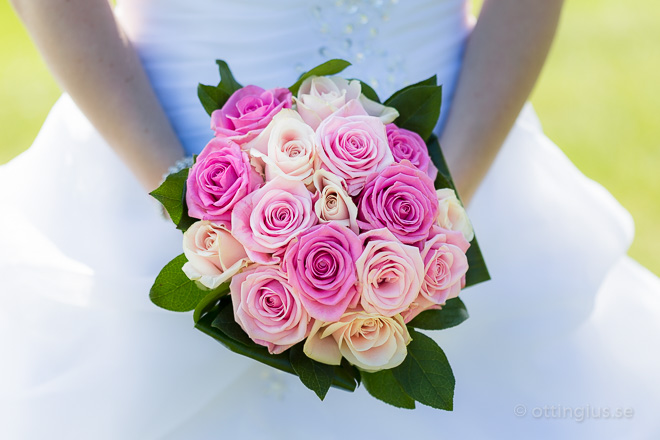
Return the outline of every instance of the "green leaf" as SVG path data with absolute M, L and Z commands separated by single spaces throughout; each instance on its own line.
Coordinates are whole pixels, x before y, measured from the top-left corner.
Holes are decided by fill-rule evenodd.
M 408 395 L 403 389 L 399 383 L 395 378 L 391 370 L 382 370 L 374 373 L 362 372 L 362 380 L 367 391 L 374 397 L 384 402 L 399 408 L 410 409 L 415 409 L 415 400 Z
M 447 301 L 440 310 L 428 310 L 421 313 L 408 323 L 408 325 L 417 328 L 431 330 L 440 330 L 450 328 L 459 325 L 469 317 L 467 310 L 463 302 L 458 298 L 454 298 Z
M 331 59 L 312 69 L 307 72 L 303 73 L 300 77 L 289 89 L 294 96 L 296 96 L 301 85 L 305 79 L 314 76 L 325 76 L 334 75 L 341 72 L 352 64 L 342 59 Z
M 156 189 L 149 193 L 162 204 L 168 213 L 172 221 L 177 225 L 181 222 L 184 217 L 185 200 L 185 190 L 189 169 L 187 168 L 176 173 L 170 174 L 166 177 L 165 181 Z
M 229 293 L 230 281 L 229 281 L 222 284 L 217 288 L 208 293 L 205 297 L 201 299 L 195 308 L 193 316 L 194 322 L 197 323 L 203 314 L 216 305 L 218 301 Z
M 405 392 L 412 398 L 421 403 L 438 409 L 453 410 L 453 400 L 455 381 L 450 365 L 442 349 L 430 337 L 409 328 L 412 340 L 408 346 L 408 353 L 403 363 L 391 370 L 394 376 Z
M 380 99 L 375 91 L 371 86 L 366 83 L 362 81 L 358 80 L 361 84 L 361 91 L 364 96 L 376 102 L 380 103 Z
M 482 253 L 475 235 L 466 254 L 468 261 L 469 268 L 466 277 L 466 287 L 468 287 L 491 279 Z M 439 142 L 436 136 L 432 135 L 427 142 L 427 148 L 430 156 L 434 164 L 438 170 L 438 176 L 435 182 L 435 189 L 446 188 L 454 189 L 460 201 L 460 195 L 457 191 L 450 174 L 446 161 L 443 156 Z
M 213 111 L 222 108 L 231 95 L 242 87 L 235 79 L 227 63 L 222 60 L 215 60 L 219 68 L 219 72 L 221 80 L 217 86 L 213 86 L 201 84 L 198 85 L 198 96 L 202 105 L 208 114 L 211 115 Z
M 301 381 L 306 387 L 315 392 L 322 401 L 331 387 L 335 371 L 333 366 L 318 362 L 308 357 L 303 350 L 303 343 L 299 343 L 289 349 L 289 354 L 292 367 L 299 377 Z
M 399 95 L 408 90 L 415 87 L 422 86 L 437 86 L 437 75 L 433 75 L 433 76 L 427 79 L 411 85 L 405 87 L 394 93 L 386 100 L 384 104 L 389 106 L 392 100 Z
M 189 311 L 194 309 L 200 300 L 208 294 L 208 290 L 203 290 L 196 282 L 189 279 L 182 270 L 182 266 L 187 262 L 185 255 L 181 254 L 167 264 L 161 271 L 157 277 L 150 291 L 150 298 L 153 303 L 162 308 L 173 311 L 184 312 Z
M 428 139 L 432 133 L 438 120 L 440 113 L 440 108 L 442 101 L 442 90 L 441 86 L 427 85 L 422 86 L 416 86 L 402 91 L 385 104 L 396 108 L 399 113 L 399 117 L 395 120 L 396 126 L 416 132 L 424 139 Z
M 291 364 L 289 353 L 285 352 L 280 354 L 270 354 L 266 347 L 256 344 L 243 331 L 233 318 L 233 311 L 230 298 L 226 296 L 219 301 L 214 307 L 200 317 L 194 326 L 199 330 L 214 338 L 228 349 L 238 354 L 245 356 L 282 371 L 292 374 L 297 375 Z M 351 392 L 356 388 L 355 380 L 345 371 L 336 366 L 331 386 Z M 229 329 L 229 316 L 236 327 Z M 225 334 L 225 330 L 231 333 L 231 335 Z M 239 329 L 244 335 L 239 335 Z M 222 318 L 217 317 L 222 313 Z

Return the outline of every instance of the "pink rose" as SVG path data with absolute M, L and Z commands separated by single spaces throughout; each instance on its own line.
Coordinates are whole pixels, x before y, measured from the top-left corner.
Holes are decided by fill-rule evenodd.
M 364 250 L 356 263 L 362 306 L 366 312 L 379 314 L 387 316 L 393 316 L 406 310 L 417 297 L 420 291 L 424 277 L 424 264 L 418 248 L 403 244 L 387 229 L 379 229 L 360 234 L 364 246 Z
M 359 237 L 349 229 L 331 222 L 316 226 L 299 236 L 298 240 L 290 244 L 283 258 L 283 267 L 287 274 L 290 282 L 299 293 L 304 307 L 313 318 L 328 321 L 337 321 L 349 307 L 355 307 L 359 300 L 356 284 L 357 280 L 356 276 L 355 263 L 362 252 L 362 246 Z
M 315 172 L 313 178 L 314 185 L 317 191 L 315 195 L 315 212 L 321 223 L 333 222 L 348 227 L 357 234 L 359 230 L 357 223 L 357 217 L 358 209 L 350 196 L 348 195 L 346 182 L 341 178 L 326 170 L 321 169 Z
M 244 248 L 231 234 L 224 225 L 216 224 L 206 221 L 198 221 L 189 227 L 183 235 L 183 249 L 188 262 L 184 264 L 182 270 L 190 279 L 198 281 L 207 288 L 214 289 L 233 276 L 240 270 L 247 265 L 248 259 Z
M 470 245 L 460 232 L 451 231 L 434 226 L 421 253 L 424 263 L 425 274 L 420 294 L 435 304 L 444 304 L 447 299 L 457 297 L 462 287 L 462 281 L 468 270 L 468 262 L 465 254 Z
M 292 108 L 292 95 L 288 89 L 280 88 L 265 90 L 258 86 L 248 85 L 234 92 L 222 108 L 214 111 L 211 116 L 211 127 L 215 132 L 217 136 L 225 136 L 230 137 L 240 144 L 249 141 L 258 135 L 268 124 L 274 115 L 284 108 Z
M 340 77 L 312 76 L 303 81 L 298 92 L 298 96 L 295 100 L 298 111 L 307 124 L 316 130 L 322 121 L 352 100 L 357 100 L 369 115 L 379 117 L 384 124 L 389 123 L 395 120 L 399 115 L 396 109 L 382 105 L 365 97 L 362 93 L 361 83 L 357 80 L 347 80 Z
M 319 362 L 331 365 L 340 365 L 342 356 L 347 359 L 350 363 L 363 370 L 371 372 L 393 368 L 401 364 L 407 355 L 407 346 L 411 340 L 410 334 L 401 316 L 388 317 L 361 312 L 348 312 L 338 322 L 328 323 L 316 320 L 303 348 L 306 355 Z
M 244 246 L 251 260 L 260 264 L 278 264 L 282 254 L 290 241 L 316 224 L 318 220 L 314 212 L 311 194 L 302 182 L 289 180 L 277 177 L 246 197 L 237 204 L 233 211 L 232 220 L 232 233 Z
M 362 189 L 368 175 L 379 172 L 394 162 L 388 143 L 384 125 L 378 118 L 368 115 L 357 101 L 353 100 L 337 112 L 325 119 L 319 126 L 316 132 L 316 141 L 321 167 L 346 180 L 349 195 L 356 196 Z
M 235 320 L 255 343 L 266 346 L 271 354 L 279 354 L 307 337 L 310 324 L 310 317 L 302 306 L 298 296 L 283 274 L 277 266 L 256 266 L 234 276 L 231 281 L 230 288 Z
M 264 168 L 265 178 L 269 181 L 279 176 L 292 180 L 302 181 L 306 185 L 311 185 L 315 169 L 316 155 L 316 149 L 314 145 L 314 130 L 301 119 L 300 115 L 291 109 L 284 109 L 274 116 L 268 127 L 254 139 L 242 146 L 253 158 L 253 165 L 257 160 L 258 168 Z
M 371 174 L 367 180 L 359 201 L 358 224 L 363 231 L 386 227 L 402 242 L 406 244 L 416 244 L 425 239 L 438 216 L 438 201 L 433 182 L 427 175 L 416 168 L 409 161 L 405 160 L 400 164 L 393 164 L 386 168 L 382 172 Z
M 186 201 L 189 215 L 198 219 L 230 223 L 232 210 L 237 203 L 261 184 L 264 180 L 251 168 L 249 156 L 241 150 L 238 144 L 226 138 L 214 138 L 204 149 L 191 169 L 187 178 Z
M 398 127 L 394 124 L 388 124 L 386 128 L 388 143 L 392 152 L 395 162 L 399 163 L 404 160 L 408 160 L 417 168 L 428 175 L 430 179 L 434 182 L 437 176 L 438 171 L 432 162 L 428 152 L 427 146 L 423 139 L 416 133 L 412 131 Z
M 402 318 L 406 324 L 408 323 L 423 311 L 434 309 L 441 309 L 442 306 L 430 301 L 420 294 L 410 305 L 406 310 L 401 313 Z

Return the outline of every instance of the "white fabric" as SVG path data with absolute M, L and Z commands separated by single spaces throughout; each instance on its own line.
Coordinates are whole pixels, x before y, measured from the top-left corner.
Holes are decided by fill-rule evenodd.
M 443 412 L 420 406 L 415 412 L 394 409 L 369 397 L 363 388 L 352 394 L 332 389 L 323 404 L 295 378 L 231 353 L 192 327 L 192 316 L 162 311 L 149 303 L 148 290 L 159 269 L 181 250 L 181 234 L 159 217 L 152 201 L 66 95 L 54 107 L 32 148 L 0 169 L 0 439 L 155 439 L 284 438 L 453 438 L 656 438 L 660 433 L 659 407 L 660 281 L 625 255 L 633 234 L 632 219 L 602 187 L 583 176 L 543 133 L 531 107 L 523 111 L 469 210 L 493 279 L 461 294 L 472 316 L 463 325 L 443 332 L 430 332 L 446 351 L 457 380 L 454 412 Z M 324 59 L 318 47 L 342 48 L 334 31 L 324 32 L 319 20 L 349 21 L 367 11 L 367 23 L 377 20 L 378 37 L 370 40 L 357 24 L 352 33 L 361 35 L 353 47 L 387 47 L 390 54 L 403 54 L 405 69 L 393 69 L 394 84 L 387 85 L 388 57 L 371 51 L 350 75 L 361 77 L 375 75 L 382 96 L 406 83 L 438 73 L 449 97 L 469 27 L 465 5 L 461 0 L 373 2 L 338 2 L 315 9 L 321 2 L 250 0 L 242 1 L 124 0 L 121 16 L 137 45 L 158 94 L 189 151 L 199 151 L 209 136 L 207 117 L 195 99 L 195 83 L 217 81 L 212 58 L 228 59 L 239 80 L 270 86 L 293 83 L 297 63 L 307 68 Z M 626 411 L 627 417 L 604 419 L 604 411 Z

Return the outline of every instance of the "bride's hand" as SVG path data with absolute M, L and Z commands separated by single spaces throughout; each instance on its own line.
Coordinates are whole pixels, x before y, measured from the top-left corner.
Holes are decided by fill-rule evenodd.
M 118 24 L 107 0 L 10 0 L 57 80 L 104 138 L 130 168 L 147 190 L 156 188 L 167 168 L 184 155 L 183 149 L 159 103 L 131 43 Z
M 456 91 L 447 122 L 440 139 L 443 150 L 457 185 L 458 190 L 465 203 L 469 202 L 490 167 L 528 97 L 541 70 L 554 36 L 563 0 L 485 0 L 479 19 L 469 39 Z

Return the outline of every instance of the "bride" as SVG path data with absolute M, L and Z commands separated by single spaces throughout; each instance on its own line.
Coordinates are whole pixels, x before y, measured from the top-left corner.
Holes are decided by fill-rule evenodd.
M 369 434 L 379 438 L 463 437 L 468 438 L 652 438 L 660 435 L 660 351 L 660 281 L 625 255 L 634 231 L 630 215 L 600 186 L 582 175 L 543 133 L 531 107 L 524 105 L 547 55 L 561 7 L 561 0 L 486 0 L 477 25 L 470 20 L 468 0 L 243 0 L 124 0 L 113 10 L 106 0 L 11 0 L 66 93 L 53 108 L 32 148 L 0 169 L 0 351 L 0 439 L 82 439 L 357 438 Z M 336 56 L 354 63 L 346 75 L 367 80 L 383 97 L 406 84 L 437 74 L 444 88 L 443 114 L 437 130 L 462 197 L 470 201 L 469 210 L 493 279 L 462 293 L 472 317 L 461 326 L 434 334 L 452 364 L 457 382 L 453 413 L 422 407 L 410 412 L 387 406 L 360 389 L 354 395 L 333 389 L 323 403 L 293 378 L 231 353 L 194 328 L 190 315 L 162 311 L 148 302 L 149 288 L 159 269 L 181 249 L 181 234 L 161 219 L 147 192 L 157 187 L 167 169 L 184 155 L 199 152 L 212 135 L 195 91 L 197 83 L 217 82 L 214 58 L 227 59 L 239 81 L 268 87 L 289 85 L 304 70 Z

